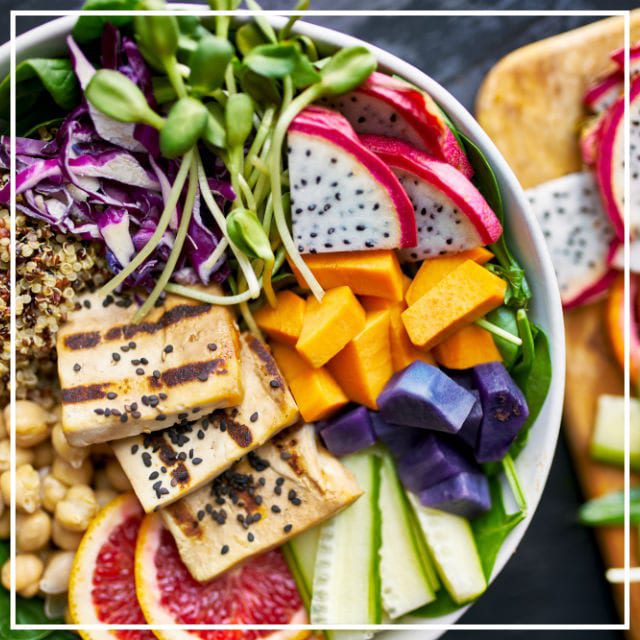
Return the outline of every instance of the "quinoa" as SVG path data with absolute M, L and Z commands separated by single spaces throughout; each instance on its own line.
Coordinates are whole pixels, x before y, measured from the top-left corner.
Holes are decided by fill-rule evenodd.
M 17 337 L 16 353 L 17 397 L 43 401 L 54 392 L 57 383 L 55 343 L 59 327 L 77 304 L 77 294 L 93 289 L 107 280 L 108 272 L 102 248 L 98 243 L 82 240 L 57 232 L 46 223 L 28 217 L 19 211 L 16 216 L 16 303 Z M 8 208 L 0 208 L 0 406 L 8 402 L 9 361 L 10 355 L 9 328 L 10 316 L 9 311 L 10 221 Z

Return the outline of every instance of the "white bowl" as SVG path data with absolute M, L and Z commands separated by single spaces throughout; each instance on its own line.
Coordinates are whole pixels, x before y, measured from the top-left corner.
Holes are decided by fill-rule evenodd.
M 381 70 L 401 76 L 429 93 L 445 110 L 458 128 L 482 150 L 496 173 L 502 192 L 506 214 L 506 232 L 510 247 L 526 271 L 533 295 L 530 313 L 532 319 L 545 330 L 550 340 L 553 378 L 547 399 L 531 431 L 528 444 L 518 458 L 516 465 L 529 506 L 528 516 L 511 532 L 500 550 L 493 570 L 492 581 L 496 577 L 516 550 L 530 523 L 541 497 L 553 458 L 560 425 L 564 390 L 565 362 L 564 325 L 557 282 L 543 236 L 519 183 L 512 171 L 496 147 L 469 112 L 442 86 L 414 66 L 385 51 L 360 40 L 336 31 L 308 23 L 298 22 L 295 30 L 329 46 L 344 47 L 358 44 L 367 46 L 378 59 Z M 74 17 L 63 17 L 33 29 L 17 37 L 15 43 L 17 61 L 36 56 L 42 57 L 60 55 L 65 49 L 64 39 L 70 32 L 75 22 Z M 443 630 L 403 632 L 402 640 L 427 640 L 439 637 Z M 438 618 L 412 620 L 421 624 L 453 624 L 466 609 Z M 8 43 L 0 47 L 0 78 L 9 72 L 10 52 Z M 280 26 L 283 22 L 280 18 L 272 17 L 274 26 Z M 500 624 L 500 617 L 497 611 L 494 624 Z M 190 5 L 196 11 L 202 11 L 202 6 Z M 174 5 L 186 9 L 187 5 Z

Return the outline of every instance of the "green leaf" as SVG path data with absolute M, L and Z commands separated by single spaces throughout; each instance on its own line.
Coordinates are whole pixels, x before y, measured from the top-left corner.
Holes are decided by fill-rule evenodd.
M 523 520 L 525 515 L 522 511 L 511 514 L 506 514 L 500 483 L 496 476 L 489 480 L 492 504 L 491 510 L 471 522 L 483 569 L 486 579 L 489 580 L 499 551 L 506 538 L 513 528 Z
M 31 99 L 36 103 L 43 92 L 47 92 L 57 106 L 67 111 L 72 109 L 79 102 L 80 96 L 79 86 L 72 68 L 71 63 L 68 59 L 55 59 L 34 58 L 23 61 L 16 66 L 16 94 L 17 102 L 21 99 Z M 9 76 L 6 76 L 0 85 L 0 115 L 4 118 L 9 118 L 10 102 L 10 87 Z
M 514 335 L 518 335 L 518 329 L 515 310 L 509 307 L 503 305 L 487 314 L 486 318 L 494 324 Z M 521 348 L 499 336 L 493 335 L 494 341 L 502 357 L 504 365 L 509 371 L 514 364 L 521 352 Z
M 234 72 L 238 78 L 243 91 L 249 95 L 259 104 L 275 105 L 281 103 L 281 97 L 275 80 L 256 74 L 245 65 L 236 60 L 233 61 Z
M 255 23 L 249 22 L 238 28 L 235 38 L 236 45 L 241 54 L 245 56 L 254 48 L 262 45 L 267 44 L 265 37 Z
M 96 16 L 86 15 L 80 16 L 75 25 L 72 32 L 74 39 L 79 42 L 83 43 L 100 38 L 105 23 L 109 22 L 115 26 L 122 26 L 130 23 L 134 19 L 130 16 L 119 16 L 115 14 L 108 17 L 104 16 Z M 115 11 L 136 10 L 141 8 L 141 4 L 139 0 L 87 0 L 81 8 L 85 11 L 104 11 L 111 10 Z
M 615 491 L 595 499 L 589 501 L 582 506 L 578 513 L 579 521 L 583 524 L 589 526 L 621 526 L 624 522 L 624 510 L 625 506 L 624 491 Z M 629 494 L 630 508 L 630 524 L 635 525 L 640 524 L 640 487 L 632 487 Z
M 509 452 L 515 460 L 526 444 L 531 427 L 539 415 L 551 384 L 552 372 L 549 341 L 544 331 L 538 327 L 531 325 L 535 333 L 534 346 L 534 356 L 532 364 L 528 372 L 524 373 L 513 372 L 513 378 L 523 392 L 529 408 L 529 417 L 511 447 Z
M 378 62 L 367 48 L 360 46 L 354 46 L 341 49 L 330 58 L 327 63 L 322 66 L 320 73 L 322 90 L 324 95 L 339 95 L 347 92 L 361 85 L 375 70 Z
M 253 19 L 269 42 L 273 43 L 277 43 L 277 36 L 271 25 L 263 15 L 254 15 Z M 258 2 L 255 0 L 246 0 L 247 7 L 251 10 L 256 11 L 261 11 L 262 9 Z
M 435 618 L 450 614 L 460 609 L 461 605 L 455 603 L 445 588 L 440 588 L 437 592 L 436 599 L 430 603 L 410 613 L 410 615 L 415 616 L 431 618 Z
M 293 43 L 282 43 L 280 44 L 269 44 L 256 46 L 244 57 L 243 61 L 253 72 L 265 77 L 276 79 L 281 79 L 289 76 L 297 88 L 320 81 L 320 74 L 316 71 L 311 63 L 302 53 L 297 45 Z

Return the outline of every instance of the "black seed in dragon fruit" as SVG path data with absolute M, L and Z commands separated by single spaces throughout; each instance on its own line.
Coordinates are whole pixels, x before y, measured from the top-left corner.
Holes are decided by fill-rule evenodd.
M 378 249 L 394 249 L 414 246 L 416 242 L 416 226 L 411 203 L 395 175 L 378 157 L 363 146 L 346 119 L 336 112 L 320 107 L 309 107 L 294 119 L 288 131 L 288 164 L 291 193 L 291 211 L 293 238 L 300 253 L 313 253 Z
M 411 200 L 417 227 L 418 242 L 416 246 L 400 251 L 400 258 L 404 261 L 416 261 L 464 251 L 495 242 L 502 233 L 501 223 L 484 198 L 470 181 L 457 169 L 399 140 L 382 136 L 362 135 L 361 142 L 385 162 L 394 172 Z

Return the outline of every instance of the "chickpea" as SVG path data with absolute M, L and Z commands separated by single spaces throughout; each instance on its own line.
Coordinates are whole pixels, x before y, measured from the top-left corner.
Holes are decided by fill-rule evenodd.
M 64 593 L 68 590 L 68 586 L 73 562 L 75 555 L 73 551 L 54 552 L 47 560 L 47 564 L 40 582 L 40 590 L 44 593 L 50 595 L 55 595 Z
M 10 460 L 11 444 L 9 439 L 0 440 L 0 473 L 10 469 Z M 16 447 L 16 467 L 25 464 L 32 464 L 34 457 L 32 450 L 20 447 Z
M 90 460 L 87 458 L 79 468 L 74 468 L 63 458 L 56 456 L 53 462 L 52 469 L 52 475 L 68 486 L 72 486 L 78 484 L 90 484 L 93 473 L 93 467 Z
M 75 551 L 80 544 L 83 534 L 81 533 L 70 531 L 64 527 L 54 518 L 52 525 L 52 539 L 56 546 L 65 551 Z
M 118 496 L 118 492 L 112 489 L 99 489 L 95 491 L 95 496 L 99 507 L 101 508 L 105 506 L 114 499 Z
M 16 523 L 16 541 L 17 547 L 20 552 L 34 552 L 43 549 L 49 542 L 51 535 L 51 518 L 44 510 L 38 510 L 31 515 L 17 514 Z
M 78 532 L 84 532 L 98 511 L 98 505 L 93 490 L 88 485 L 77 485 L 69 488 L 63 500 L 58 503 L 55 512 L 55 518 L 62 526 L 71 531 Z
M 54 513 L 57 505 L 64 497 L 67 491 L 68 487 L 52 475 L 47 475 L 43 480 L 41 489 L 42 503 L 45 509 L 51 513 Z
M 89 453 L 89 447 L 75 447 L 70 445 L 67 440 L 61 425 L 57 424 L 52 428 L 51 439 L 54 450 L 58 455 L 69 463 L 72 468 L 76 469 L 80 468 L 87 457 Z
M 48 467 L 52 464 L 54 457 L 54 451 L 51 442 L 47 440 L 32 448 L 31 450 L 34 454 L 34 458 L 32 465 L 36 468 Z
M 0 518 L 0 540 L 5 540 L 9 539 L 10 535 L 10 511 L 6 509 Z
M 25 598 L 33 597 L 38 592 L 40 580 L 44 570 L 44 565 L 41 559 L 37 555 L 31 554 L 17 554 L 15 560 L 15 584 L 17 593 Z M 7 560 L 2 568 L 1 575 L 2 585 L 9 591 L 11 584 L 11 569 L 10 560 Z
M 22 465 L 16 469 L 16 485 L 15 489 L 16 505 L 17 509 L 22 512 L 31 514 L 38 510 L 41 505 L 40 490 L 41 488 L 40 477 L 37 471 L 30 465 Z M 6 506 L 10 505 L 11 493 L 11 479 L 9 471 L 5 471 L 0 477 L 0 487 Z
M 41 406 L 34 402 L 26 400 L 18 400 L 16 403 L 16 422 L 15 426 L 16 442 L 18 446 L 25 447 L 31 447 L 37 445 L 49 437 L 48 413 Z M 9 407 L 5 407 L 5 421 L 9 424 Z
M 132 491 L 132 486 L 129 480 L 117 459 L 113 457 L 107 464 L 105 469 L 106 475 L 114 489 L 120 492 Z

